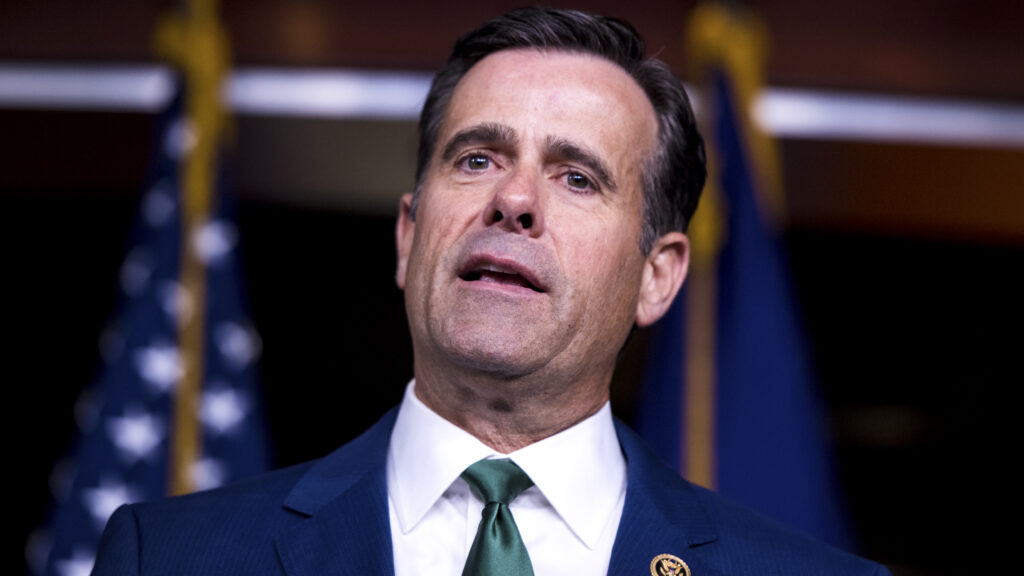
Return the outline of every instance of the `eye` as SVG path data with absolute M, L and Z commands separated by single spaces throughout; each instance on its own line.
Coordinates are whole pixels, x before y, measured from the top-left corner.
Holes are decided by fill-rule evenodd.
M 583 174 L 576 172 L 569 172 L 566 176 L 566 182 L 569 187 L 575 190 L 584 191 L 589 190 L 593 190 L 594 188 L 589 178 Z
M 492 161 L 487 156 L 480 154 L 472 154 L 462 159 L 461 162 L 464 167 L 469 170 L 474 171 L 484 170 L 490 167 Z

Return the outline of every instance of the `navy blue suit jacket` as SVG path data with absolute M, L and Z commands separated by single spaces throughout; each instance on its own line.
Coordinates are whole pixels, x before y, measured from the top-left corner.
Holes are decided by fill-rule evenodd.
M 110 519 L 99 549 L 94 576 L 271 576 L 326 576 L 394 574 L 385 475 L 386 452 L 397 411 L 393 410 L 360 437 L 318 461 L 277 471 L 225 488 L 155 502 L 122 506 Z M 611 575 L 648 575 L 653 557 L 668 553 L 685 560 L 694 576 L 731 575 L 888 575 L 886 568 L 827 546 L 781 526 L 702 488 L 691 485 L 655 457 L 637 436 L 623 424 L 616 422 L 618 436 L 627 461 L 627 493 L 609 569 Z

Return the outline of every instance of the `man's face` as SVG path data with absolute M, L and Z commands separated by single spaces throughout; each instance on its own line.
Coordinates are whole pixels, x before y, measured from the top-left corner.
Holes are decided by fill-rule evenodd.
M 449 104 L 422 187 L 415 223 L 409 218 L 407 197 L 398 227 L 398 283 L 404 290 L 418 371 L 451 368 L 506 378 L 538 374 L 576 379 L 610 378 L 616 356 L 635 320 L 645 257 L 639 247 L 642 212 L 641 168 L 656 146 L 657 125 L 653 109 L 638 84 L 616 65 L 595 56 L 512 49 L 492 54 L 475 65 L 458 85 Z

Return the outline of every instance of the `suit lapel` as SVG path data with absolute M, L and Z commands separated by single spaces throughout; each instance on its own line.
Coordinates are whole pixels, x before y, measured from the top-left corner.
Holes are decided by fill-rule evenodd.
M 387 446 L 397 413 L 395 408 L 360 437 L 332 453 L 314 466 L 296 485 L 285 501 L 285 509 L 306 518 L 279 536 L 275 542 L 279 557 L 289 576 L 393 575 L 394 570 L 385 474 Z
M 659 460 L 633 432 L 616 420 L 616 428 L 627 462 L 627 492 L 624 507 L 610 561 L 609 574 L 648 574 L 653 559 L 662 554 L 670 554 L 681 559 L 688 565 L 693 576 L 708 576 L 722 573 L 715 560 L 715 541 L 718 537 L 716 529 L 698 499 L 694 488 Z

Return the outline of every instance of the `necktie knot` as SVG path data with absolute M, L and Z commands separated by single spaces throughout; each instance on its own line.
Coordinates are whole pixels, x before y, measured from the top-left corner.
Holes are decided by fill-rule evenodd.
M 507 460 L 481 460 L 472 465 L 463 472 L 462 477 L 476 494 L 485 502 L 482 517 L 463 572 L 463 576 L 534 576 L 528 553 L 508 506 L 511 501 L 523 491 L 533 485 L 533 481 L 515 464 Z
M 533 482 L 525 472 L 514 463 L 508 460 L 485 460 L 477 461 L 463 472 L 462 477 L 469 485 L 472 490 L 487 504 L 494 503 L 508 504 L 513 500 L 523 491 L 532 486 Z

